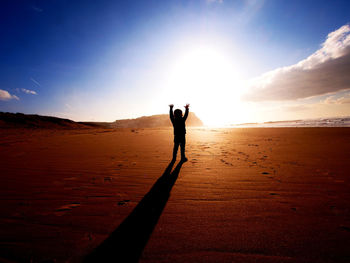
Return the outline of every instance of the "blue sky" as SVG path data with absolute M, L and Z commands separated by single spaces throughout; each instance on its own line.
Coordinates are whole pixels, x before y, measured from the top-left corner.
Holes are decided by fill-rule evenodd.
M 192 110 L 206 122 L 215 123 L 215 118 L 223 109 L 222 104 L 234 103 L 237 107 L 232 110 L 228 119 L 221 118 L 217 123 L 243 122 L 314 117 L 322 117 L 326 114 L 341 115 L 350 114 L 349 103 L 332 103 L 321 106 L 321 101 L 347 99 L 346 87 L 324 92 L 283 100 L 281 96 L 269 103 L 254 99 L 244 105 L 235 98 L 246 91 L 242 88 L 236 92 L 231 91 L 230 85 L 244 86 L 243 82 L 258 78 L 265 73 L 300 62 L 319 50 L 329 34 L 348 24 L 350 15 L 350 1 L 289 1 L 271 0 L 207 1 L 66 1 L 62 0 L 24 1 L 5 1 L 1 2 L 0 17 L 0 111 L 32 113 L 65 117 L 77 120 L 111 121 L 121 118 L 128 118 L 167 112 L 167 104 L 172 103 L 179 107 L 188 102 L 192 104 Z M 293 113 L 285 109 L 277 116 L 272 113 L 287 103 L 289 107 L 300 107 Z M 221 71 L 225 71 L 228 67 L 237 78 L 232 82 L 230 71 L 223 77 Z M 240 106 L 247 113 L 242 119 L 237 117 Z M 220 70 L 208 80 L 204 79 L 216 68 Z M 312 111 L 310 105 L 317 106 L 323 107 Z M 211 65 L 201 68 L 206 61 Z M 192 77 L 181 70 L 185 68 Z M 227 83 L 219 82 L 227 77 Z M 203 79 L 198 82 L 193 76 Z M 216 88 L 216 80 L 221 86 Z M 192 75 L 192 68 L 197 68 Z

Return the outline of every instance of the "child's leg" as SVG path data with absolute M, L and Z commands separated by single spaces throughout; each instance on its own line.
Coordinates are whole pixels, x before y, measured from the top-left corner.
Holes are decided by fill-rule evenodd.
M 178 141 L 174 141 L 173 156 L 173 160 L 176 160 L 177 153 L 179 145 L 179 142 Z
M 186 159 L 185 154 L 185 147 L 186 143 L 185 136 L 180 143 L 181 151 L 181 157 L 182 159 Z

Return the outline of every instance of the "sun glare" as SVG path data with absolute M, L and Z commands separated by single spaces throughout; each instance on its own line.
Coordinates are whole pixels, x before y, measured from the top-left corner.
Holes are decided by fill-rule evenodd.
M 167 86 L 167 90 L 170 89 L 169 102 L 174 101 L 174 103 L 190 103 L 195 106 L 195 111 L 202 120 L 208 125 L 219 125 L 228 124 L 229 120 L 228 115 L 230 111 L 235 111 L 240 110 L 240 97 L 243 92 L 243 84 L 236 72 L 236 67 L 226 55 L 215 49 L 206 47 L 199 47 L 199 48 L 183 53 L 175 59 L 169 75 Z

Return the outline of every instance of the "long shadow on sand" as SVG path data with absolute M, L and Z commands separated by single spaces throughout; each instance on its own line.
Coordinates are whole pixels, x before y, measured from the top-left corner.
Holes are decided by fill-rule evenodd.
M 148 193 L 143 198 L 131 213 L 108 238 L 101 243 L 94 251 L 85 258 L 84 262 L 138 262 L 144 248 L 148 241 L 169 198 L 171 190 L 178 177 L 183 162 L 179 162 L 175 169 L 171 172 L 175 162 L 171 162 L 166 169 L 161 177 L 156 182 Z

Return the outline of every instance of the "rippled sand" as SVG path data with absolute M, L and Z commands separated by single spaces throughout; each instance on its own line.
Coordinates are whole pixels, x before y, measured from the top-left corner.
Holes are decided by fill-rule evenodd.
M 140 255 L 140 262 L 350 262 L 350 128 L 275 128 L 217 129 L 189 128 L 187 138 L 187 153 L 189 161 L 178 167 L 177 173 L 167 173 L 172 151 L 172 129 L 64 130 L 28 130 L 22 129 L 0 130 L 0 206 L 0 261 L 36 262 L 46 260 L 80 262 L 105 240 L 109 240 L 110 252 L 107 247 L 103 251 L 123 261 L 128 255 Z

